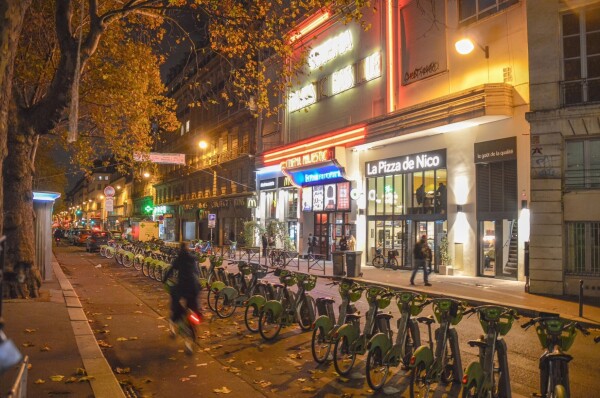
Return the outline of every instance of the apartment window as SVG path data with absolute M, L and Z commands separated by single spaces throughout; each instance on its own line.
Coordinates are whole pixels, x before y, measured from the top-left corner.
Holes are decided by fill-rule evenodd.
M 590 102 L 600 102 L 600 7 L 582 9 L 562 15 L 562 36 L 563 66 L 564 80 L 561 84 L 561 91 L 563 105 L 573 105 Z
M 520 0 L 458 0 L 459 10 L 459 25 L 468 25 L 488 16 L 494 14 L 507 8 L 512 5 L 516 4 Z
M 567 274 L 581 275 L 600 276 L 600 222 L 573 222 L 566 224 L 567 232 Z
M 600 188 L 600 139 L 588 139 L 586 140 L 570 140 L 565 142 L 566 150 L 565 179 L 565 189 L 585 189 Z
M 190 120 L 187 120 L 185 126 L 185 131 L 186 133 L 190 131 Z

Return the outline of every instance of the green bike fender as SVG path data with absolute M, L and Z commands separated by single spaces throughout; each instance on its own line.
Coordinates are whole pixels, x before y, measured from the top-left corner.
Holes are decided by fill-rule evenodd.
M 477 382 L 477 386 L 480 387 L 483 382 L 483 370 L 479 362 L 472 362 L 466 369 L 464 374 L 463 381 L 467 380 L 463 384 L 465 388 L 470 385 L 471 381 L 475 380 Z
M 198 278 L 198 282 L 199 282 L 201 288 L 206 288 L 208 287 L 208 283 L 207 279 L 203 278 Z
M 213 292 L 217 292 L 221 291 L 224 287 L 226 287 L 225 283 L 224 283 L 220 281 L 216 281 L 211 284 L 210 288 Z
M 144 263 L 150 265 L 151 265 L 154 259 L 151 257 L 145 257 L 144 259 Z
M 227 286 L 220 290 L 219 294 L 224 296 L 225 297 L 229 300 L 231 300 L 237 297 L 238 295 L 238 293 L 236 289 L 232 287 L 228 286 Z
M 325 315 L 322 315 L 316 319 L 314 323 L 314 328 L 312 329 L 317 329 L 320 327 L 322 328 L 325 334 L 329 334 L 329 333 L 333 327 L 333 323 L 329 317 Z
M 411 357 L 410 368 L 415 368 L 420 363 L 424 363 L 425 367 L 429 368 L 433 362 L 433 353 L 429 346 L 423 345 L 416 349 L 413 355 L 415 361 L 413 362 Z
M 253 295 L 248 301 L 246 305 L 249 306 L 253 306 L 260 310 L 264 305 L 266 303 L 266 299 L 263 296 L 259 295 Z
M 378 347 L 381 349 L 383 356 L 386 356 L 392 345 L 387 335 L 383 333 L 378 333 L 373 336 L 370 340 L 367 345 L 367 350 L 371 351 Z
M 111 253 L 115 253 L 115 248 L 110 246 L 105 249 Z
M 129 259 L 127 260 L 133 261 L 134 255 L 132 252 L 125 252 L 125 254 L 124 255 Z
M 343 324 L 338 330 L 337 335 L 337 339 L 341 339 L 344 336 L 346 336 L 348 340 L 348 343 L 351 344 L 358 339 L 360 332 L 360 330 L 355 326 L 351 324 Z
M 139 254 L 134 257 L 142 262 L 144 261 L 145 257 L 143 255 Z
M 276 300 L 270 300 L 266 302 L 262 308 L 262 311 L 265 312 L 270 310 L 272 312 L 274 319 L 278 319 L 283 312 L 283 307 L 282 303 Z

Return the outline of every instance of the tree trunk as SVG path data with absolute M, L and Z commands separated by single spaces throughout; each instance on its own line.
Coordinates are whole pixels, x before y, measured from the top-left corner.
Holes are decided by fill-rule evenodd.
M 7 269 L 25 273 L 26 281 L 22 288 L 22 296 L 36 297 L 40 282 L 38 264 L 35 264 L 35 240 L 34 227 L 35 215 L 33 207 L 33 192 L 32 188 L 34 168 L 32 155 L 36 147 L 36 135 L 28 125 L 20 119 L 19 114 L 10 112 L 9 116 L 8 131 L 8 145 L 10 149 L 4 163 L 4 233 L 7 238 L 6 261 Z
M 23 23 L 25 12 L 30 6 L 31 0 L 0 0 L 0 176 L 2 172 L 3 161 L 6 156 L 7 149 L 8 119 L 9 108 L 12 103 L 10 100 L 11 96 L 15 54 L 17 53 L 18 42 Z M 0 183 L 0 232 L 3 228 L 3 213 L 2 209 L 3 199 L 3 187 Z

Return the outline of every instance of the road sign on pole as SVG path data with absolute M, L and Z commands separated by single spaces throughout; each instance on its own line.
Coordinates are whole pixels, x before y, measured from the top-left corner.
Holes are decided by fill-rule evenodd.
M 208 227 L 212 229 L 216 227 L 216 214 L 208 214 Z

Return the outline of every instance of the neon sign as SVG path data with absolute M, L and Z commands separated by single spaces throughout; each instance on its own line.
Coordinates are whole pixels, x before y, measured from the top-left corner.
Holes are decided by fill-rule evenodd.
M 337 71 L 332 74 L 332 94 L 334 95 L 351 88 L 355 85 L 354 72 L 353 66 L 349 64 L 349 66 Z
M 306 165 L 323 162 L 329 160 L 331 157 L 331 150 L 320 150 L 287 159 L 281 166 L 289 168 L 300 167 Z
M 366 81 L 372 80 L 381 76 L 381 56 L 379 52 L 377 52 L 367 57 L 364 62 L 364 77 Z
M 353 49 L 352 36 L 350 30 L 346 30 L 340 34 L 327 40 L 320 45 L 312 49 L 309 55 L 308 60 L 309 66 L 311 70 L 317 69 L 337 57 Z
M 315 86 L 313 83 L 309 83 L 309 84 L 305 86 L 298 90 L 291 93 L 288 98 L 288 104 L 289 112 L 293 112 L 313 104 L 317 101 L 317 95 Z
M 320 164 L 315 167 L 303 167 L 295 169 L 288 169 L 282 168 L 282 172 L 291 179 L 293 184 L 299 187 L 318 185 L 347 181 L 345 177 L 345 170 L 335 161 L 329 161 Z
M 366 165 L 366 172 L 367 176 L 374 176 L 416 171 L 433 169 L 438 168 L 444 168 L 446 165 L 446 150 L 440 150 L 431 152 L 405 156 L 377 161 L 367 162 Z

